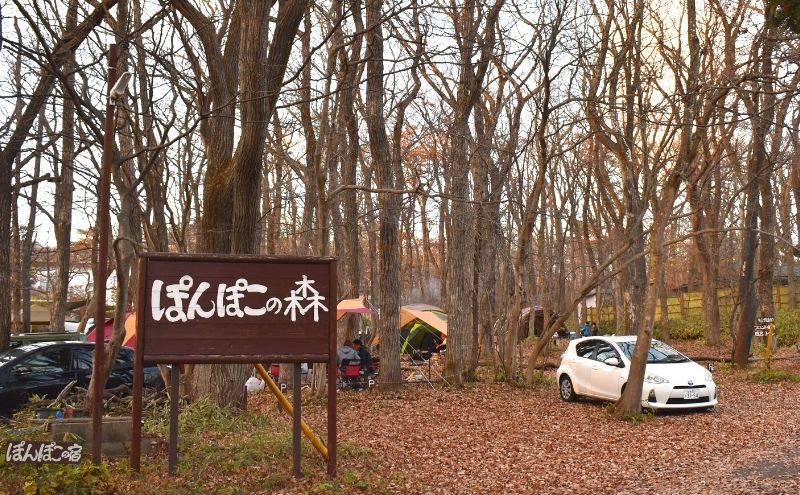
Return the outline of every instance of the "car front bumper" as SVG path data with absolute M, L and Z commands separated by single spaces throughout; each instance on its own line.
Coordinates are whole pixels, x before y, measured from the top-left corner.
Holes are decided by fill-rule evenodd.
M 662 384 L 655 384 L 645 383 L 643 387 L 642 400 L 642 407 L 652 409 L 689 409 L 715 407 L 718 402 L 716 385 L 712 382 L 706 382 L 699 385 L 675 384 L 666 383 Z

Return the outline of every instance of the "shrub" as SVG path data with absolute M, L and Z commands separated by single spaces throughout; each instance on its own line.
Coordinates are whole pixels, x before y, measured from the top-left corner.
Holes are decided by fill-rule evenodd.
M 598 326 L 598 333 L 601 335 L 611 335 L 615 334 L 616 330 L 616 326 L 615 326 L 614 322 L 608 321 L 601 321 Z
M 757 383 L 768 383 L 789 382 L 800 383 L 800 375 L 787 370 L 775 369 L 762 369 L 756 372 L 755 372 L 748 376 L 749 381 Z
M 705 338 L 705 322 L 703 317 L 699 315 L 687 315 L 686 317 L 670 319 L 668 323 L 670 332 L 671 339 L 678 340 L 697 340 Z M 654 336 L 657 338 L 663 338 L 664 333 L 662 323 L 659 321 L 654 324 Z
M 29 474 L 26 478 L 23 489 L 25 495 L 60 495 L 64 494 L 99 495 L 111 492 L 111 478 L 107 465 L 96 465 L 86 462 L 77 466 L 67 465 L 44 465 Z
M 775 311 L 776 333 L 779 346 L 788 347 L 800 345 L 800 310 L 780 309 Z M 693 314 L 678 318 L 673 318 L 669 320 L 671 338 L 675 340 L 701 340 L 705 338 L 705 320 L 703 314 Z M 730 336 L 730 313 L 726 311 L 720 311 L 720 333 L 722 337 Z M 613 322 L 601 322 L 600 334 L 605 335 L 615 333 L 615 327 Z M 657 321 L 654 325 L 654 338 L 663 339 L 664 334 L 661 322 Z
M 777 338 L 778 337 L 778 346 L 791 346 L 800 344 L 800 310 L 781 309 L 776 311 L 775 318 Z

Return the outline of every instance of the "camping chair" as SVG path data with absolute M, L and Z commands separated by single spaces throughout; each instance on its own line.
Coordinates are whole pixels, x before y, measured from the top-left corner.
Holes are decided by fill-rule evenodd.
M 367 366 L 366 373 L 369 375 L 377 375 L 379 371 L 380 359 L 381 358 L 375 357 L 374 357 L 372 361 L 368 367 Z
M 427 349 L 423 349 L 421 350 L 414 350 L 410 355 L 410 361 L 413 366 L 416 366 L 428 364 L 433 354 Z
M 362 375 L 360 361 L 358 360 L 350 360 L 344 359 L 339 368 L 339 376 L 340 388 L 361 388 Z
M 418 382 L 426 382 L 430 387 L 434 387 L 430 380 L 431 372 L 431 367 L 430 363 L 431 353 L 428 351 L 414 348 L 410 343 L 407 343 L 407 352 L 408 364 L 413 368 L 417 368 L 413 373 L 402 380 L 405 382 L 411 383 Z M 427 364 L 428 372 L 427 376 L 422 372 L 418 368 Z
M 422 373 L 418 371 L 414 372 L 411 377 L 404 379 L 404 381 L 413 382 L 426 382 L 432 389 L 433 387 L 432 379 L 434 372 L 441 381 L 448 385 L 451 385 L 449 383 L 442 374 L 432 368 L 431 361 L 433 355 L 430 351 L 422 349 L 416 349 L 409 344 L 409 347 L 412 351 L 409 357 L 409 360 L 412 367 L 418 367 L 427 363 L 428 371 L 428 375 L 426 376 Z M 445 345 L 440 345 L 437 349 L 441 352 L 445 350 Z

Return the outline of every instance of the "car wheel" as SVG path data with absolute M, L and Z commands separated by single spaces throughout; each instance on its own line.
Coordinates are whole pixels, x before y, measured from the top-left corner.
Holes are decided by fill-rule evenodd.
M 568 375 L 565 374 L 561 376 L 559 382 L 560 396 L 563 401 L 570 402 L 577 400 L 577 395 L 574 390 L 571 380 Z

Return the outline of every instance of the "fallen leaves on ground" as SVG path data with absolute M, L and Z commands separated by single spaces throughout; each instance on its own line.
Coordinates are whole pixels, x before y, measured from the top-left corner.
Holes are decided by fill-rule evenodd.
M 179 472 L 175 479 L 166 476 L 166 448 L 143 459 L 143 476 L 131 476 L 124 460 L 112 461 L 113 484 L 117 493 L 334 494 L 602 494 L 706 494 L 794 494 L 800 492 L 800 383 L 785 381 L 774 383 L 753 380 L 757 368 L 741 371 L 720 363 L 715 374 L 721 400 L 715 412 L 693 412 L 646 415 L 636 424 L 610 418 L 607 404 L 597 401 L 562 402 L 559 398 L 553 369 L 544 371 L 544 377 L 535 388 L 522 388 L 485 381 L 458 389 L 418 382 L 395 392 L 375 390 L 342 392 L 338 396 L 339 477 L 329 481 L 321 458 L 304 438 L 303 466 L 306 477 L 296 480 L 291 477 L 291 418 L 277 408 L 275 398 L 266 391 L 249 396 L 247 414 L 217 412 L 209 417 L 199 405 L 182 413 Z M 302 416 L 325 439 L 325 400 L 305 399 Z M 800 374 L 800 354 L 793 349 L 783 350 L 774 367 Z M 713 352 L 698 343 L 675 346 L 688 354 Z M 0 483 L 0 492 L 20 490 Z M 160 425 L 160 434 L 165 437 L 164 425 Z
M 338 471 L 357 471 L 374 486 L 382 480 L 400 480 L 387 493 L 461 494 L 596 493 L 800 493 L 800 393 L 800 383 L 757 384 L 747 381 L 748 372 L 722 368 L 714 374 L 719 386 L 720 403 L 715 412 L 660 413 L 636 424 L 611 419 L 603 402 L 582 400 L 575 403 L 563 403 L 558 397 L 554 371 L 549 371 L 553 383 L 532 389 L 515 388 L 502 384 L 476 384 L 459 390 L 416 386 L 392 395 L 373 391 L 339 394 L 339 439 L 370 451 L 366 458 L 349 458 L 342 461 Z M 317 427 L 325 427 L 324 408 L 315 404 L 306 408 L 304 415 Z M 301 493 L 312 485 L 301 485 L 280 493 Z M 359 493 L 358 489 L 342 485 L 342 493 Z M 797 361 L 786 360 L 785 365 L 797 371 Z

